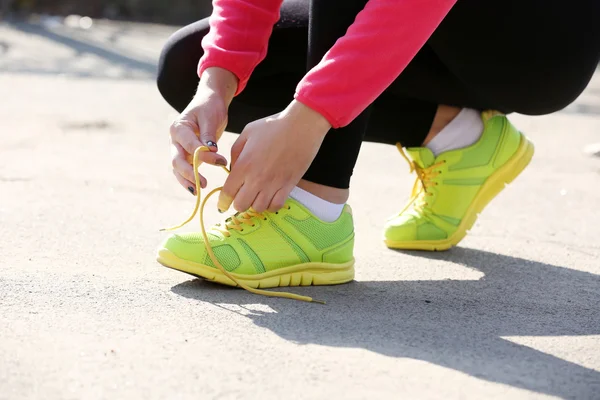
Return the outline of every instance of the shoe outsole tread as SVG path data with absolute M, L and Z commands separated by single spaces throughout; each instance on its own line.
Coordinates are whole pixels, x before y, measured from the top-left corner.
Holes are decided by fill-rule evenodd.
M 241 282 L 253 288 L 261 289 L 281 287 L 335 285 L 349 282 L 354 279 L 354 260 L 344 264 L 308 263 L 282 268 L 257 275 L 249 276 L 232 274 Z M 237 286 L 237 284 L 227 277 L 219 270 L 209 266 L 182 259 L 166 249 L 160 249 L 157 256 L 157 261 L 164 266 L 173 269 L 210 281 L 230 286 Z

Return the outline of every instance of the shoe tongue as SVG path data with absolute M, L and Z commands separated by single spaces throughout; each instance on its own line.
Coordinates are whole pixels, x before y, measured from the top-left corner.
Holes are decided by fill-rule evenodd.
M 432 165 L 435 161 L 435 157 L 431 150 L 425 147 L 416 147 L 412 148 L 408 148 L 407 150 L 410 156 L 417 165 L 422 168 L 426 168 Z

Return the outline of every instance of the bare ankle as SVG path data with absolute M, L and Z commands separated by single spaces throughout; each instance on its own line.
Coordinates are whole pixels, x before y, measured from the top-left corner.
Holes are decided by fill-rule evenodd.
M 347 202 L 349 195 L 349 189 L 341 189 L 312 182 L 302 179 L 297 185 L 298 187 L 313 194 L 318 197 L 335 204 L 343 204 Z
M 438 105 L 437 111 L 431 126 L 430 130 L 427 135 L 422 145 L 425 146 L 446 126 L 459 114 L 462 108 L 444 105 Z

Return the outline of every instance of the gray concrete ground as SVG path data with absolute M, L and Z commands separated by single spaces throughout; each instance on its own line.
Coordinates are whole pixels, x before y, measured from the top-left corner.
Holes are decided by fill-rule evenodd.
M 154 259 L 154 248 L 163 236 L 157 229 L 180 221 L 190 210 L 194 199 L 177 185 L 170 171 L 166 129 L 174 114 L 159 96 L 152 79 L 159 47 L 174 28 L 148 25 L 100 23 L 88 31 L 72 31 L 60 27 L 2 23 L 0 27 L 0 337 L 0 399 L 231 399 L 235 398 L 354 399 L 403 398 L 438 399 L 548 398 L 599 399 L 600 391 L 600 159 L 584 154 L 584 145 L 600 141 L 600 79 L 596 79 L 577 103 L 560 113 L 545 117 L 514 116 L 513 121 L 536 141 L 537 153 L 530 168 L 489 206 L 461 247 L 441 254 L 387 251 L 380 240 L 382 221 L 403 205 L 413 180 L 406 165 L 391 146 L 365 144 L 353 183 L 352 203 L 357 217 L 357 281 L 341 287 L 299 288 L 293 291 L 329 301 L 326 306 L 260 297 L 242 291 L 219 287 L 159 266 Z M 208 172 L 210 184 L 219 185 L 225 176 L 215 168 Z M 219 215 L 211 210 L 210 220 L 216 221 Z

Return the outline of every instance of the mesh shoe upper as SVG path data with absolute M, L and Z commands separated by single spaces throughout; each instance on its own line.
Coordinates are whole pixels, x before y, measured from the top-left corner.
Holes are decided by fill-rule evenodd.
M 330 223 L 324 222 L 315 217 L 304 206 L 292 199 L 288 199 L 284 208 L 276 213 L 263 213 L 254 216 L 238 229 L 226 229 L 227 221 L 211 228 L 207 234 L 216 257 L 228 271 L 247 275 L 259 274 L 279 268 L 312 262 L 344 263 L 353 259 L 353 239 L 354 235 L 352 214 L 348 205 L 337 221 Z M 172 234 L 163 242 L 162 247 L 170 251 L 181 259 L 213 267 L 214 265 L 208 254 L 201 233 Z

